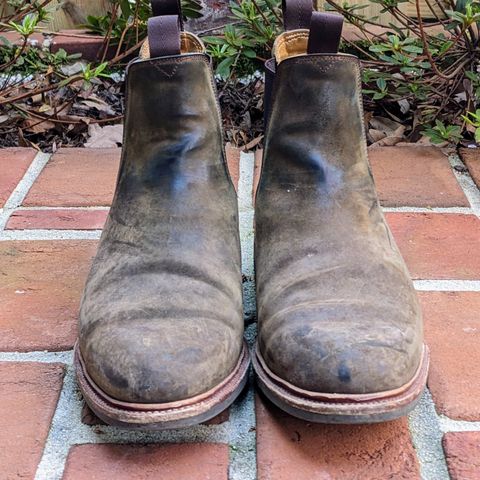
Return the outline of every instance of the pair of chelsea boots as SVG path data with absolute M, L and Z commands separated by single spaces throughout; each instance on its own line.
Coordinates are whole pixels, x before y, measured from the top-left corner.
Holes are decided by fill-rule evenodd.
M 252 360 L 260 390 L 283 410 L 308 421 L 334 423 L 364 423 L 388 420 L 405 414 L 415 405 L 425 387 L 429 353 L 423 345 L 421 315 L 412 282 L 379 206 L 367 158 L 361 98 L 359 62 L 354 56 L 337 53 L 342 23 L 338 16 L 313 12 L 309 0 L 287 0 L 284 9 L 286 31 L 276 39 L 266 95 L 268 114 L 263 162 L 255 209 L 255 262 L 257 291 L 258 337 Z M 210 63 L 199 38 L 181 30 L 181 13 L 175 0 L 153 2 L 155 17 L 149 20 L 149 37 L 138 58 L 127 67 L 124 145 L 115 196 L 86 285 L 80 309 L 79 338 L 75 351 L 76 376 L 85 400 L 99 417 L 110 424 L 145 429 L 175 428 L 205 422 L 230 405 L 246 384 L 249 367 L 249 351 L 243 338 L 242 281 L 236 193 L 226 166 L 220 115 Z

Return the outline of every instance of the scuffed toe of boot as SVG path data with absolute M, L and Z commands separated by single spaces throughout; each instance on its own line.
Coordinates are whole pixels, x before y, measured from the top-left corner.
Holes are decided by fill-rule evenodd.
M 346 329 L 344 322 L 339 318 L 321 322 L 307 321 L 300 314 L 296 319 L 286 315 L 284 321 L 278 319 L 278 326 L 270 332 L 264 330 L 258 340 L 258 351 L 264 362 L 264 366 L 276 376 L 294 387 L 305 391 L 329 394 L 373 394 L 398 389 L 412 380 L 421 362 L 422 352 L 422 344 L 416 337 L 418 333 L 413 329 L 405 333 L 386 322 L 382 324 L 376 323 L 374 328 L 352 321 Z
M 157 324 L 151 320 L 136 320 L 132 322 L 111 321 L 103 323 L 94 329 L 90 335 L 83 336 L 80 350 L 88 375 L 97 386 L 108 396 L 123 402 L 161 404 L 187 400 L 207 392 L 217 386 L 234 370 L 241 353 L 237 335 L 227 330 L 207 328 L 198 319 L 182 322 L 183 335 L 178 333 L 178 328 L 172 323 Z

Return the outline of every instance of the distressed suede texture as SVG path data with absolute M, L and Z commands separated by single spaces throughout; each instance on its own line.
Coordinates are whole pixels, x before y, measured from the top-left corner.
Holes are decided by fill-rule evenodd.
M 108 396 L 127 402 L 160 403 L 184 400 L 212 389 L 228 376 L 236 366 L 242 349 L 243 329 L 241 264 L 236 194 L 225 163 L 220 118 L 208 59 L 203 53 L 134 61 L 127 71 L 127 98 L 124 146 L 115 197 L 86 286 L 81 306 L 79 325 L 79 345 L 89 376 Z
M 255 252 L 258 314 L 258 349 L 269 369 L 278 376 L 297 387 L 314 392 L 360 394 L 386 391 L 400 387 L 411 380 L 420 364 L 423 340 L 421 313 L 415 292 L 407 270 L 380 208 L 368 162 L 365 140 L 358 59 L 347 55 L 304 55 L 284 60 L 278 66 L 274 84 L 272 109 L 265 141 L 264 160 L 256 201 L 256 229 Z

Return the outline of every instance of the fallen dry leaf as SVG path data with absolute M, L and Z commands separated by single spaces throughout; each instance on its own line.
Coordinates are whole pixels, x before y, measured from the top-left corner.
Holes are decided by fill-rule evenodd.
M 86 148 L 109 148 L 121 146 L 123 141 L 123 125 L 119 124 L 115 125 L 110 125 L 102 127 L 97 124 L 90 124 L 88 128 L 89 138 L 85 145 Z
M 242 148 L 244 151 L 248 151 L 252 149 L 260 143 L 264 137 L 264 135 L 260 135 L 248 143 Z
M 370 119 L 370 124 L 371 128 L 384 132 L 387 137 L 391 135 L 403 125 L 388 118 L 383 117 L 379 116 L 375 116 Z
M 370 147 L 389 146 L 393 146 L 404 140 L 404 135 L 405 127 L 401 126 L 394 131 L 389 135 L 371 144 Z
M 386 137 L 386 136 L 385 132 L 379 130 L 373 129 L 369 129 L 368 133 L 372 142 L 376 142 Z
M 27 118 L 23 123 L 23 129 L 26 131 L 31 133 L 40 134 L 52 129 L 55 128 L 55 124 L 47 120 L 41 120 L 37 118 Z

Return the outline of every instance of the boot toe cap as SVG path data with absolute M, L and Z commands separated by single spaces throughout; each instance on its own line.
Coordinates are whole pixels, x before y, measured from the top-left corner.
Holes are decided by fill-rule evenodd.
M 230 329 L 200 328 L 199 323 L 189 322 L 189 328 L 170 325 L 162 328 L 154 327 L 152 320 L 146 321 L 134 321 L 134 325 L 121 322 L 103 322 L 88 335 L 81 335 L 80 349 L 88 375 L 102 391 L 111 397 L 121 401 L 135 403 L 165 403 L 185 400 L 208 391 L 223 381 L 234 369 L 241 352 L 242 342 Z
M 360 326 L 346 328 L 337 322 L 332 322 L 328 328 L 315 326 L 299 325 L 289 321 L 285 327 L 268 336 L 259 335 L 259 346 L 260 352 L 267 366 L 274 374 L 293 385 L 304 390 L 321 393 L 365 394 L 393 390 L 406 384 L 413 378 L 420 363 L 422 348 L 421 334 L 413 328 L 405 333 L 387 324 L 383 324 L 370 331 L 366 330 Z

